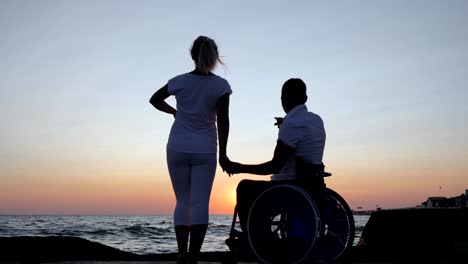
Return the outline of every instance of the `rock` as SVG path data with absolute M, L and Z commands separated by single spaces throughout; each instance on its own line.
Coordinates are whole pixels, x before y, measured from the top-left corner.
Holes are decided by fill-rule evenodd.
M 20 237 L 0 237 L 0 262 L 10 261 L 26 263 L 36 263 L 60 261 L 176 261 L 177 253 L 152 254 L 142 255 L 126 252 L 118 249 L 85 239 L 77 237 L 53 236 L 40 237 L 38 236 L 22 236 Z M 202 261 L 220 261 L 230 256 L 228 252 L 202 252 L 200 258 Z
M 138 255 L 126 252 L 107 246 L 81 238 L 75 237 L 52 236 L 46 237 L 23 236 L 19 237 L 0 237 L 0 260 L 5 261 L 40 262 L 70 260 L 68 261 L 81 260 L 103 260 L 107 261 L 114 260 L 133 260 L 138 259 Z
M 362 233 L 359 246 L 366 254 L 368 258 L 381 259 L 393 259 L 405 260 L 409 263 L 418 260 L 414 263 L 420 263 L 424 260 L 430 263 L 441 261 L 447 261 L 449 263 L 457 263 L 456 259 L 468 257 L 468 209 L 464 208 L 452 209 L 447 208 L 441 209 L 419 209 L 413 209 L 383 210 L 374 212 L 371 216 Z

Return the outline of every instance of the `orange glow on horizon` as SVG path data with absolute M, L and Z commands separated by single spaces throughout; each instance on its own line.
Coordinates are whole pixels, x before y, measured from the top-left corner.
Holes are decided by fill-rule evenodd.
M 0 214 L 173 214 L 175 199 L 167 170 L 163 165 L 159 166 L 140 171 L 108 169 L 101 167 L 94 171 L 89 167 L 86 174 L 81 176 L 83 172 L 70 170 L 64 167 L 44 168 L 32 167 L 5 179 L 0 186 Z M 353 209 L 360 207 L 367 209 L 373 209 L 378 206 L 384 208 L 391 208 L 415 206 L 424 201 L 430 196 L 443 196 L 450 197 L 459 195 L 468 189 L 463 171 L 468 171 L 467 165 L 454 166 L 449 168 L 433 166 L 416 170 L 411 168 L 410 164 L 402 164 L 397 168 L 384 164 L 372 163 L 376 165 L 346 163 L 334 160 L 326 169 L 334 174 L 326 180 L 327 186 L 342 195 Z M 230 177 L 219 168 L 213 185 L 210 203 L 210 214 L 232 214 L 236 201 L 236 186 L 244 178 L 258 180 L 269 180 L 269 177 L 241 174 Z M 451 174 L 451 182 L 445 184 L 441 175 Z M 331 166 L 336 163 L 342 166 Z M 444 187 L 439 190 L 439 184 Z

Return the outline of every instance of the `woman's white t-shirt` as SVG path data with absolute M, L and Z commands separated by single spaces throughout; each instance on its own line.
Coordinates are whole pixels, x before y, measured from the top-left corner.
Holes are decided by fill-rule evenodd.
M 191 73 L 186 73 L 173 78 L 168 81 L 168 90 L 169 94 L 174 95 L 177 103 L 177 112 L 176 117 L 171 129 L 167 145 L 167 148 L 175 151 L 187 153 L 217 153 L 216 108 L 217 101 L 224 95 L 232 93 L 229 83 L 224 79 L 216 75 L 204 76 Z

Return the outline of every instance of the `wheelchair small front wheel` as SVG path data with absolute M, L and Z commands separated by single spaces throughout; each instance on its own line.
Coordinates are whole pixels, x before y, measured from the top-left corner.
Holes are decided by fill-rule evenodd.
M 313 255 L 319 240 L 321 226 L 318 208 L 309 194 L 302 189 L 296 186 L 287 184 L 282 184 L 270 188 L 263 192 L 255 201 L 250 209 L 247 221 L 247 232 L 248 238 L 251 248 L 258 260 L 262 263 L 303 263 Z

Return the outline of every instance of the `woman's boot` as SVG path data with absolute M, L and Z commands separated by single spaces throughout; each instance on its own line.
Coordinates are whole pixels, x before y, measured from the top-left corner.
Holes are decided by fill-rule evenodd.
M 176 225 L 175 227 L 175 231 L 178 249 L 178 253 L 177 264 L 184 264 L 188 263 L 188 251 L 187 253 L 188 248 L 188 244 L 190 228 L 189 226 L 181 225 Z
M 194 225 L 190 226 L 190 238 L 189 253 L 190 263 L 193 264 L 197 263 L 197 262 L 199 255 L 205 236 L 207 229 L 208 224 L 197 224 L 199 225 Z

